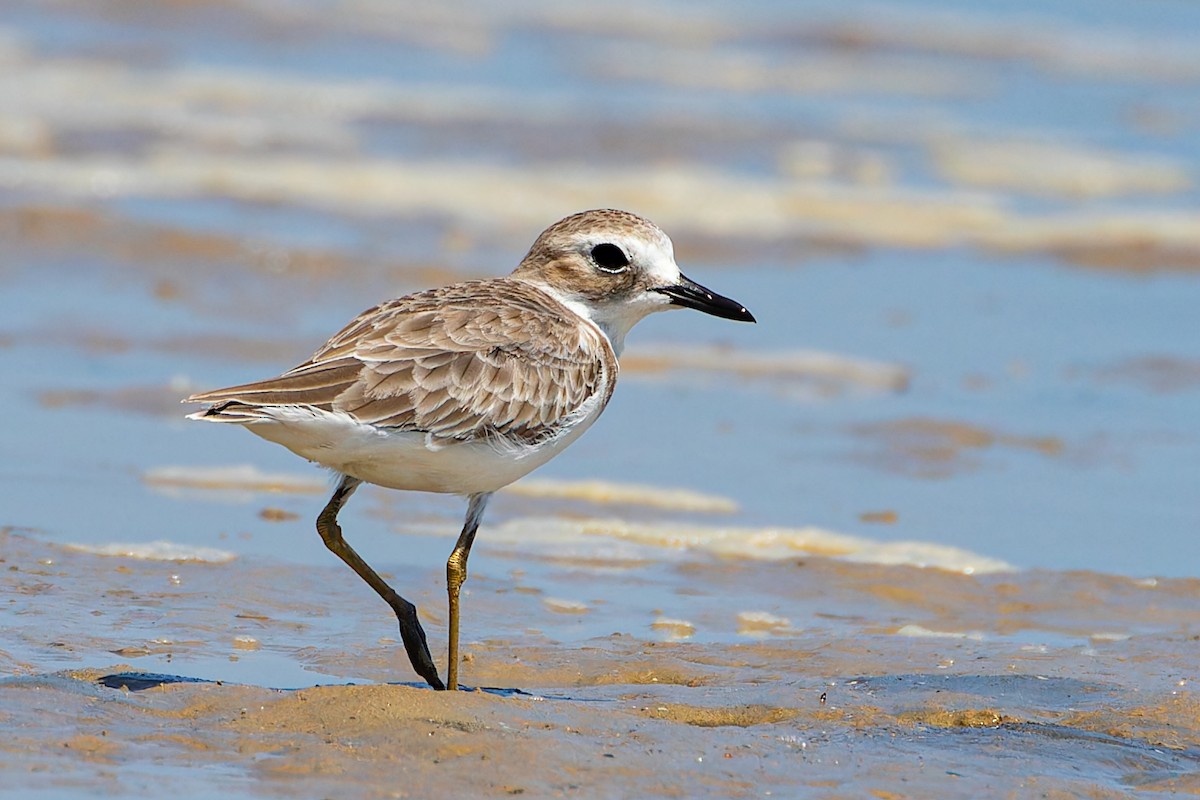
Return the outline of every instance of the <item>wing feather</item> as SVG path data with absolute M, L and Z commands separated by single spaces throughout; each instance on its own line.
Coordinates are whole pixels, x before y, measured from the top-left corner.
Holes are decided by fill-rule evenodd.
M 214 403 L 208 414 L 219 415 L 222 410 L 253 415 L 254 408 L 288 405 L 310 405 L 328 411 L 340 411 L 375 426 L 425 432 L 439 438 L 468 439 L 498 435 L 533 441 L 553 434 L 561 423 L 598 392 L 610 393 L 615 360 L 603 335 L 549 295 L 524 282 L 504 278 L 434 289 L 386 303 L 364 312 L 333 337 L 306 362 L 273 379 L 196 395 L 189 401 Z M 486 308 L 478 308 L 481 294 L 490 301 Z

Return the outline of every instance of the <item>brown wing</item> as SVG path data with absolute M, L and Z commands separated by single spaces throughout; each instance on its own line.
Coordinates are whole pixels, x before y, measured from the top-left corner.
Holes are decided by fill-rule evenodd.
M 404 297 L 366 311 L 328 341 L 310 360 L 274 379 L 196 395 L 188 401 L 215 403 L 210 414 L 253 415 L 254 407 L 309 405 L 328 411 L 341 411 L 377 426 L 425 432 L 444 438 L 467 439 L 498 433 L 531 441 L 546 435 L 606 384 L 604 373 L 616 365 L 602 337 L 589 326 L 580 326 L 572 312 L 542 292 L 520 281 L 497 279 L 445 287 Z M 480 305 L 480 293 L 489 301 Z

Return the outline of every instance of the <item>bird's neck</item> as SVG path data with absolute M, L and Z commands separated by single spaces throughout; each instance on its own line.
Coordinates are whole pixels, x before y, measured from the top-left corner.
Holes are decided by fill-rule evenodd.
M 526 281 L 533 284 L 577 316 L 595 326 L 604 336 L 618 357 L 623 350 L 626 336 L 635 324 L 647 315 L 658 309 L 652 306 L 641 306 L 618 302 L 606 303 L 589 303 L 573 297 L 550 285 L 537 281 Z

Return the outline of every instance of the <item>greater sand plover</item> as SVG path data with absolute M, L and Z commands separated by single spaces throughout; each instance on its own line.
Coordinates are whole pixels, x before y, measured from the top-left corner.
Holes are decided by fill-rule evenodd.
M 629 329 L 652 312 L 685 306 L 731 320 L 754 322 L 747 308 L 684 277 L 675 262 L 672 242 L 655 223 L 619 210 L 592 210 L 569 216 L 543 231 L 512 275 L 422 291 L 369 308 L 336 334 L 306 362 L 272 379 L 193 395 L 184 401 L 210 404 L 191 419 L 237 424 L 339 474 L 339 484 L 315 523 L 323 542 L 389 604 L 398 618 L 403 643 L 415 671 L 435 689 L 458 689 L 459 593 L 467 574 L 467 558 L 490 495 L 550 460 L 580 436 L 601 415 L 616 385 L 619 355 Z M 446 567 L 449 612 L 447 684 L 441 682 L 414 606 L 394 591 L 344 540 L 336 514 L 363 481 L 389 488 L 464 495 L 469 499 L 465 522 Z

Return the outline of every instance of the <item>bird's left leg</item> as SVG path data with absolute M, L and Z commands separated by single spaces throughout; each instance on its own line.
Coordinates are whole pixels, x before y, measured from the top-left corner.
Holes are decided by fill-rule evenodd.
M 344 475 L 328 503 L 318 517 L 316 527 L 325 545 L 356 572 L 392 608 L 398 619 L 402 640 L 413 667 L 434 689 L 444 689 L 429 652 L 424 631 L 420 624 L 415 606 L 400 595 L 378 575 L 344 539 L 337 517 L 339 511 L 362 481 Z
M 467 577 L 467 562 L 472 544 L 486 506 L 491 496 L 490 492 L 470 495 L 466 516 L 461 534 L 447 562 L 446 569 L 449 612 L 448 675 L 446 690 L 458 690 L 459 598 L 460 590 Z

